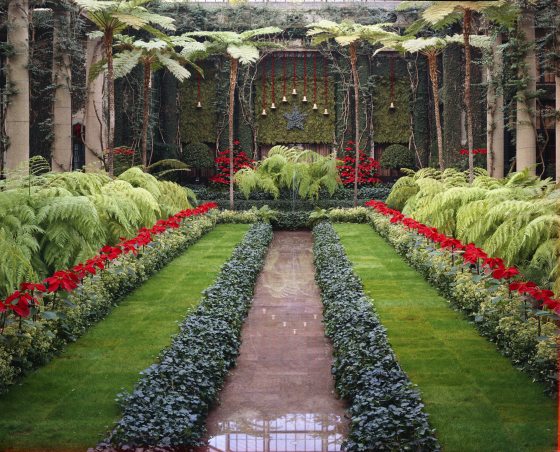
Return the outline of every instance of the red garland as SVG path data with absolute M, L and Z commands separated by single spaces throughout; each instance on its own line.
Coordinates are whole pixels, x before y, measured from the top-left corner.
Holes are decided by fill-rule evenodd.
M 327 108 L 328 102 L 328 89 L 327 66 L 327 62 L 326 58 L 323 58 L 323 64 L 324 92 L 324 98 L 325 108 Z
M 316 58 L 317 54 L 315 51 L 313 54 L 313 103 L 316 104 L 317 98 L 317 65 Z
M 303 96 L 306 97 L 307 91 L 307 51 L 305 51 L 304 54 L 303 71 L 304 69 L 304 81 Z
M 296 88 L 296 79 L 297 81 L 296 72 L 296 54 L 294 53 L 292 58 L 293 60 L 293 90 L 297 89 Z
M 284 52 L 283 57 L 283 95 L 284 99 L 286 97 L 287 79 L 287 52 Z
M 272 104 L 275 104 L 276 100 L 275 95 L 275 60 L 274 53 L 272 53 L 271 56 L 271 96 Z
M 201 102 L 201 78 L 200 73 L 197 72 L 197 104 Z
M 266 110 L 266 67 L 263 63 L 262 72 L 262 106 L 263 110 Z

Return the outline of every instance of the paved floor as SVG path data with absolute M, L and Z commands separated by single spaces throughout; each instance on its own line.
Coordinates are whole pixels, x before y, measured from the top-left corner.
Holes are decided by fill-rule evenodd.
M 241 351 L 237 364 L 227 381 L 220 398 L 221 402 L 210 414 L 208 419 L 209 441 L 208 451 L 284 452 L 289 451 L 338 451 L 347 429 L 344 403 L 336 398 L 331 372 L 332 348 L 325 336 L 322 321 L 322 307 L 318 288 L 314 281 L 314 268 L 312 260 L 312 236 L 310 232 L 282 232 L 276 232 L 264 268 L 257 282 L 254 303 L 243 329 Z

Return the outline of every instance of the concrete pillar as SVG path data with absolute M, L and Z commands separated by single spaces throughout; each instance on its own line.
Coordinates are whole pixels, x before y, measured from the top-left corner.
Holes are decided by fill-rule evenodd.
M 7 73 L 6 77 L 8 84 L 13 92 L 10 96 L 6 112 L 6 119 L 5 123 L 6 133 L 9 139 L 9 145 L 4 160 L 4 167 L 9 170 L 16 168 L 19 163 L 29 159 L 30 97 L 28 64 L 29 60 L 29 7 L 28 0 L 11 0 L 8 4 L 8 13 L 7 42 L 14 48 L 14 54 L 8 57 L 6 67 Z
M 502 53 L 497 47 L 502 43 L 502 39 L 499 34 L 492 48 L 493 58 L 492 65 L 486 68 L 487 94 L 487 169 L 490 175 L 497 178 L 504 178 L 504 126 L 503 103 L 503 92 L 497 93 L 492 82 L 494 78 L 501 78 L 503 69 Z
M 60 33 L 63 28 L 68 28 L 70 24 L 68 11 L 62 10 L 54 10 L 54 17 L 53 42 L 53 85 L 57 86 L 54 93 L 53 108 L 53 117 L 54 137 L 52 151 L 52 161 L 51 166 L 53 171 L 70 171 L 72 168 L 72 112 L 71 89 L 71 60 L 70 55 L 64 52 L 60 52 L 60 42 L 64 37 L 64 33 Z
M 106 147 L 107 142 L 103 125 L 104 114 L 103 101 L 104 84 L 105 78 L 103 74 L 99 75 L 95 80 L 89 80 L 89 75 L 91 66 L 102 59 L 102 54 L 103 48 L 101 39 L 88 39 L 87 43 L 86 58 L 86 75 L 88 85 L 84 119 L 85 131 L 85 161 L 86 165 L 94 165 L 102 168 L 102 163 L 103 151 Z
M 530 174 L 535 174 L 536 152 L 536 98 L 527 99 L 524 92 L 518 93 L 516 135 L 516 170 L 520 171 L 530 167 Z M 524 34 L 527 41 L 531 43 L 535 42 L 534 17 L 534 13 L 528 10 L 524 10 L 520 17 L 518 26 Z M 528 93 L 535 93 L 537 76 L 536 63 L 534 48 L 530 48 L 527 53 L 525 61 L 527 68 L 527 75 L 529 79 L 527 86 Z

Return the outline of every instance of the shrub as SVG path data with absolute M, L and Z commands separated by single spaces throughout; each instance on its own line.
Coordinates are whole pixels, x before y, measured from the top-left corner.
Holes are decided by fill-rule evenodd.
M 314 227 L 314 258 L 316 269 L 316 280 L 320 288 L 324 309 L 326 334 L 332 340 L 334 349 L 334 361 L 332 370 L 336 380 L 336 387 L 339 394 L 350 402 L 349 412 L 351 417 L 350 431 L 345 444 L 345 451 L 397 450 L 440 450 L 439 445 L 430 426 L 419 395 L 400 366 L 388 342 L 386 333 L 373 308 L 372 302 L 365 294 L 360 280 L 355 274 L 332 225 L 325 221 Z
M 202 143 L 192 143 L 185 146 L 183 154 L 183 161 L 193 168 L 202 169 L 208 169 L 214 167 L 214 160 L 210 153 L 210 148 L 206 144 Z
M 369 157 L 363 150 L 359 150 L 358 175 L 358 186 L 370 186 L 378 183 L 381 181 L 377 176 L 379 166 L 379 162 L 373 158 Z M 339 168 L 340 177 L 344 186 L 348 187 L 353 186 L 355 178 L 355 164 L 356 160 L 355 151 L 356 144 L 352 141 L 348 141 L 348 146 L 344 148 L 344 153 L 342 157 L 342 164 Z
M 263 265 L 269 243 L 272 239 L 272 230 L 269 224 L 257 223 L 247 233 L 219 274 L 214 284 L 206 289 L 197 309 L 182 322 L 180 330 L 170 346 L 162 352 L 159 362 L 144 370 L 132 393 L 118 395 L 123 408 L 123 414 L 107 441 L 98 446 L 99 450 L 110 448 L 110 444 L 120 447 L 153 446 L 191 446 L 201 444 L 205 431 L 205 418 L 211 405 L 215 402 L 228 371 L 235 363 L 240 343 L 241 328 L 251 304 L 255 282 Z
M 402 168 L 414 168 L 415 164 L 414 154 L 405 146 L 398 144 L 393 144 L 384 149 L 380 160 L 380 164 L 383 168 L 387 168 L 400 170 Z

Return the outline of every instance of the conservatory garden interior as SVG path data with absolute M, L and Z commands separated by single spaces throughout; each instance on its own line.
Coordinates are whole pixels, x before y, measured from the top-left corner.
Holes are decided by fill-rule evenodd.
M 486 451 L 552 451 L 558 449 L 558 328 L 560 320 L 560 62 L 560 4 L 554 0 L 497 0 L 493 1 L 291 0 L 0 0 L 0 450 L 11 451 Z

